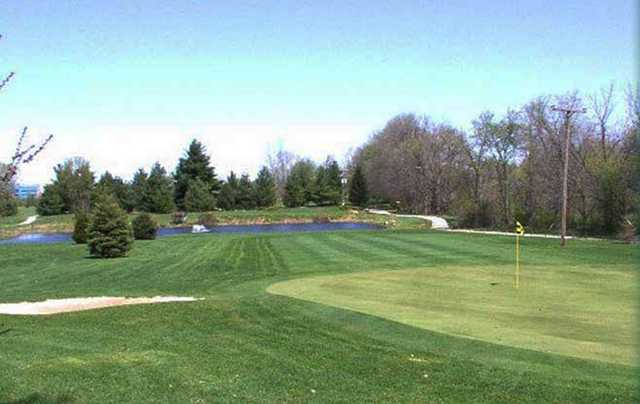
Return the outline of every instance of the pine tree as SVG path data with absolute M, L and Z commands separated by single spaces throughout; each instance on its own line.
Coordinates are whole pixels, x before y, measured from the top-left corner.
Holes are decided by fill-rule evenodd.
M 97 198 L 88 231 L 89 235 L 89 240 L 88 242 L 90 254 L 95 257 L 104 258 L 125 257 L 133 245 L 132 229 L 129 224 L 126 212 L 120 208 L 115 198 L 109 194 L 100 194 Z
M 335 159 L 328 157 L 324 164 L 324 165 L 319 166 L 316 172 L 315 195 L 315 203 L 322 205 L 337 205 L 341 203 L 342 189 L 342 174 L 339 166 Z
M 327 186 L 327 190 L 326 197 L 330 204 L 335 205 L 339 205 L 342 201 L 343 186 L 342 183 L 342 171 L 337 161 L 333 159 L 330 159 L 327 164 L 326 177 Z
M 82 211 L 78 211 L 75 215 L 74 229 L 72 237 L 73 241 L 77 244 L 86 244 L 88 240 L 88 229 L 90 221 L 90 218 L 88 213 Z
M 202 212 L 211 211 L 216 208 L 216 200 L 210 189 L 211 188 L 200 179 L 197 178 L 189 181 L 188 189 L 185 195 L 184 204 L 185 209 L 190 212 Z
M 148 213 L 142 213 L 134 218 L 132 222 L 133 232 L 135 240 L 152 240 L 156 238 L 158 227 L 157 223 L 153 216 Z
M 146 184 L 148 176 L 146 172 L 141 168 L 135 173 L 132 181 L 130 187 L 130 191 L 133 205 L 135 210 L 144 211 L 143 201 L 143 197 L 146 189 Z
M 115 196 L 115 180 L 113 176 L 109 171 L 105 171 L 97 183 L 95 188 L 95 192 L 102 193 L 109 193 Z
M 267 167 L 263 167 L 258 174 L 255 183 L 256 204 L 258 208 L 272 207 L 276 202 L 276 184 L 273 176 Z
M 305 159 L 295 163 L 287 179 L 287 182 L 285 188 L 285 198 L 284 202 L 287 207 L 297 207 L 302 206 L 314 200 L 315 190 L 315 166 L 313 162 Z
M 143 211 L 153 213 L 169 213 L 176 209 L 173 198 L 173 186 L 171 178 L 167 176 L 167 172 L 159 163 L 155 163 L 147 179 L 142 198 L 142 203 Z
M 211 192 L 219 191 L 220 185 L 215 173 L 215 169 L 210 163 L 210 158 L 206 153 L 206 149 L 203 144 L 194 139 L 191 143 L 184 157 L 180 159 L 174 175 L 175 181 L 175 201 L 178 207 L 184 209 L 184 199 L 189 186 L 189 181 L 199 179 L 206 184 Z
M 15 184 L 13 180 L 0 180 L 0 212 L 0 217 L 7 216 L 15 216 L 18 212 L 18 202 L 15 196 L 14 192 L 15 188 Z M 9 167 L 0 162 L 0 179 L 2 179 Z
M 313 200 L 316 204 L 321 205 L 328 205 L 327 199 L 328 187 L 326 173 L 326 169 L 324 165 L 321 165 L 317 167 L 315 174 L 315 178 Z
M 252 183 L 248 174 L 243 174 L 240 179 L 239 183 L 236 203 L 238 208 L 246 210 L 255 209 L 257 204 L 256 205 L 256 201 L 254 187 L 253 183 Z
M 0 217 L 7 216 L 15 216 L 18 212 L 18 203 L 16 198 L 11 191 L 4 189 L 0 187 Z
M 357 165 L 355 169 L 350 182 L 349 187 L 349 199 L 352 204 L 356 206 L 365 207 L 368 201 L 368 191 L 366 181 L 361 165 Z
M 219 194 L 217 203 L 220 208 L 226 210 L 233 210 L 237 208 L 237 204 L 236 201 L 239 187 L 239 183 L 237 177 L 233 171 L 231 171 L 226 181 L 222 186 Z
M 59 192 L 55 184 L 49 184 L 44 187 L 43 193 L 41 196 L 36 210 L 39 215 L 44 216 L 60 215 L 60 214 L 64 213 L 64 202 L 61 197 Z
M 94 195 L 100 193 L 110 193 L 115 197 L 122 208 L 128 212 L 133 211 L 135 205 L 129 184 L 125 183 L 123 179 L 119 177 L 115 177 L 107 170 L 101 177 L 94 189 Z
M 86 211 L 90 210 L 92 201 L 92 196 L 95 184 L 95 174 L 91 171 L 89 162 L 81 158 L 75 158 L 66 160 L 54 168 L 55 177 L 53 190 L 59 193 L 64 205 L 63 212 L 75 212 L 79 210 Z

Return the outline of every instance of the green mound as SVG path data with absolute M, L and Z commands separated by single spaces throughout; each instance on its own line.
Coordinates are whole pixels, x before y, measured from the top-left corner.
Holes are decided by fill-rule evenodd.
M 372 272 L 298 279 L 275 284 L 268 288 L 269 292 L 356 311 L 439 332 L 505 345 L 582 358 L 632 365 L 636 363 L 637 341 L 633 338 L 634 328 L 635 278 L 631 272 L 611 270 L 583 270 L 567 267 L 539 267 L 527 268 L 520 289 L 513 286 L 513 272 L 511 267 L 445 267 Z

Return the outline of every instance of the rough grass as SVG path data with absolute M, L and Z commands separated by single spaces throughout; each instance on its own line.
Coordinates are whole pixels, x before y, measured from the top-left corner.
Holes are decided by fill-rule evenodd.
M 266 289 L 274 283 L 309 277 L 426 268 L 508 266 L 512 259 L 512 238 L 416 231 L 381 231 L 245 235 L 185 235 L 137 243 L 129 258 L 110 260 L 89 259 L 82 245 L 0 246 L 0 300 L 7 302 L 53 298 L 108 295 L 149 296 L 160 294 L 206 297 L 202 302 L 122 307 L 44 317 L 0 317 L 0 402 L 303 402 L 638 402 L 637 367 L 518 348 L 440 333 L 349 310 L 267 293 Z M 525 264 L 563 271 L 568 267 L 588 277 L 605 270 L 632 272 L 639 256 L 636 247 L 605 242 L 569 241 L 569 247 L 562 251 L 554 240 L 527 240 Z M 440 293 L 458 294 L 455 288 Z M 576 334 L 591 332 L 576 328 Z
M 35 215 L 35 208 L 32 207 L 28 208 L 24 207 L 19 207 L 17 215 L 5 217 L 0 216 L 0 229 L 13 227 L 23 222 L 30 216 Z

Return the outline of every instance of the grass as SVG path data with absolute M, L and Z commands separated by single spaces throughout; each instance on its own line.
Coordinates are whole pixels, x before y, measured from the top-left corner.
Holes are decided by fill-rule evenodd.
M 220 225 L 287 223 L 311 223 L 315 218 L 326 217 L 333 221 L 348 221 L 370 223 L 385 225 L 389 218 L 360 211 L 332 206 L 328 207 L 274 208 L 258 210 L 242 210 L 214 212 Z M 18 215 L 5 218 L 0 217 L 0 239 L 13 237 L 21 234 L 34 233 L 72 232 L 74 224 L 74 215 L 70 214 L 47 216 L 39 216 L 35 223 L 27 226 L 19 226 L 28 216 L 36 214 L 34 208 L 19 208 Z M 396 229 L 425 229 L 430 228 L 430 223 L 420 219 L 398 218 L 392 227 Z M 152 214 L 161 227 L 176 227 L 172 222 L 173 214 Z M 188 213 L 185 226 L 197 224 L 201 212 Z M 131 221 L 139 213 L 133 213 L 129 215 Z
M 444 266 L 443 267 L 371 272 L 297 279 L 276 284 L 268 288 L 269 292 L 370 314 L 413 326 L 453 335 L 468 337 L 505 345 L 582 358 L 601 360 L 628 365 L 636 365 L 634 338 L 635 328 L 633 305 L 637 296 L 635 275 L 627 269 L 592 270 L 586 279 L 581 268 L 528 267 L 523 287 L 516 290 L 513 284 L 513 266 L 464 267 Z
M 36 214 L 34 207 L 24 208 L 26 207 L 19 207 L 17 215 L 6 217 L 0 216 L 0 229 L 6 228 L 10 228 L 16 226 L 20 223 L 24 222 L 28 217 Z
M 406 230 L 396 231 L 242 235 L 232 234 L 175 236 L 137 244 L 128 259 L 90 260 L 81 245 L 0 246 L 0 300 L 6 302 L 51 298 L 110 295 L 149 296 L 158 294 L 206 297 L 203 302 L 134 306 L 41 317 L 0 317 L 0 402 L 323 402 L 638 402 L 637 369 L 626 354 L 592 357 L 569 352 L 546 352 L 538 345 L 526 346 L 511 338 L 519 331 L 548 337 L 566 331 L 570 340 L 589 339 L 619 347 L 632 344 L 619 320 L 634 309 L 628 296 L 636 279 L 637 247 L 606 242 L 570 241 L 568 249 L 560 249 L 555 240 L 526 240 L 524 264 L 529 271 L 519 292 L 531 294 L 532 306 L 544 304 L 544 315 L 503 325 L 508 338 L 493 340 L 491 334 L 478 335 L 491 312 L 499 313 L 510 323 L 510 302 L 529 309 L 508 286 L 507 274 L 513 251 L 512 238 Z M 382 307 L 392 304 L 423 309 L 426 305 L 410 290 L 424 286 L 441 297 L 427 295 L 429 303 L 442 302 L 442 308 L 428 308 L 433 314 L 445 317 L 457 308 L 460 317 L 469 322 L 470 339 L 453 330 L 416 324 L 380 312 L 368 314 L 343 302 L 332 301 L 330 305 L 269 293 L 271 285 L 303 279 L 316 286 L 320 276 L 329 276 L 332 292 L 357 302 L 364 292 L 371 303 Z M 607 320 L 595 313 L 595 302 L 600 302 L 602 314 L 618 312 L 609 331 L 591 325 L 592 319 Z M 586 308 L 561 312 L 553 308 L 568 305 L 555 295 L 565 292 L 568 301 L 577 296 Z M 557 288 L 546 292 L 556 300 L 548 300 L 527 288 L 534 284 Z M 481 282 L 498 281 L 486 294 Z M 406 289 L 406 301 L 402 302 L 396 291 Z

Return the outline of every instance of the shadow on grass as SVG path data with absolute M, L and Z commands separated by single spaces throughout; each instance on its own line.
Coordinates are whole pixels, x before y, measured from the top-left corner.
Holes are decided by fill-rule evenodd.
M 8 404 L 67 404 L 76 402 L 74 398 L 70 396 L 66 395 L 60 395 L 54 398 L 45 396 L 39 393 L 33 393 L 28 396 L 24 398 L 13 401 L 1 402 Z
M 11 328 L 8 329 L 2 330 L 0 332 L 0 336 L 1 336 L 10 332 L 14 330 Z

